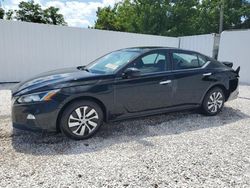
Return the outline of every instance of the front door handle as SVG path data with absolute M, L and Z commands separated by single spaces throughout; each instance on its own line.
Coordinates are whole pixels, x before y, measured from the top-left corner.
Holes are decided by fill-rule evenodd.
M 211 76 L 213 74 L 211 73 L 204 73 L 203 76 Z
M 173 81 L 169 80 L 165 80 L 167 81 L 162 81 L 158 84 L 162 85 L 169 84 Z

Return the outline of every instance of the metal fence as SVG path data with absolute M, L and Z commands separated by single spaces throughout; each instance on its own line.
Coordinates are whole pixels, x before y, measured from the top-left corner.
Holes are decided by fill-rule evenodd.
M 7 21 L 0 20 L 0 82 L 12 82 L 24 80 L 36 74 L 50 70 L 67 67 L 71 67 L 75 66 L 84 65 L 90 62 L 98 57 L 114 50 L 128 47 L 145 46 L 163 46 L 178 47 L 179 42 L 178 38 L 136 34 L 128 33 L 75 28 L 70 27 L 56 26 L 40 24 L 19 22 Z
M 180 37 L 180 48 L 185 49 L 191 50 L 198 51 L 202 53 L 211 57 L 215 57 L 216 58 L 218 54 L 219 40 L 219 35 L 217 34 L 207 34 L 203 35 L 199 35 L 189 36 Z
M 237 30 L 235 31 L 226 31 L 222 32 L 221 36 L 218 60 L 225 61 L 229 61 L 234 63 L 234 68 L 237 68 L 237 66 L 241 66 L 240 77 L 240 82 L 250 84 L 250 30 Z

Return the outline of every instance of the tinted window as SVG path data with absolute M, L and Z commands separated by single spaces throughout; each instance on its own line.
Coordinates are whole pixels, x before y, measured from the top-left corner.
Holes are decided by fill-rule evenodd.
M 173 53 L 173 58 L 174 66 L 176 70 L 187 69 L 197 68 L 201 67 L 199 63 L 199 62 L 198 58 L 196 54 L 180 53 Z
M 202 55 L 198 55 L 199 63 L 200 66 L 202 66 L 207 63 L 207 59 L 203 56 Z
M 157 72 L 161 72 L 166 70 L 167 64 L 167 59 L 165 54 L 161 53 L 151 53 L 153 54 L 149 54 L 135 60 L 129 67 L 134 67 L 140 70 L 142 74 Z
M 156 54 L 151 54 L 146 56 L 142 58 L 143 64 L 153 64 L 155 61 L 158 55 L 159 54 L 154 53 Z

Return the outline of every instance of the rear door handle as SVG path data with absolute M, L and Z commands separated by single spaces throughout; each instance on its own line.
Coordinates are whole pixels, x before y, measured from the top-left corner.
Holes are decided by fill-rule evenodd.
M 165 80 L 167 81 L 162 81 L 158 84 L 162 85 L 169 84 L 173 81 L 169 80 Z
M 211 73 L 204 73 L 203 76 L 211 76 L 213 74 Z

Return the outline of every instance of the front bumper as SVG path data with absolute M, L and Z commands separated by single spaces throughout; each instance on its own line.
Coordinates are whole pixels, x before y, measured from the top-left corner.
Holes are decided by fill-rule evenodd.
M 25 130 L 40 131 L 46 130 L 47 131 L 53 131 L 51 132 L 57 131 L 57 119 L 59 112 L 58 104 L 54 101 L 50 101 L 48 102 L 42 102 L 31 104 L 18 104 L 14 102 L 13 101 L 12 110 L 12 117 L 13 127 L 16 128 Z

